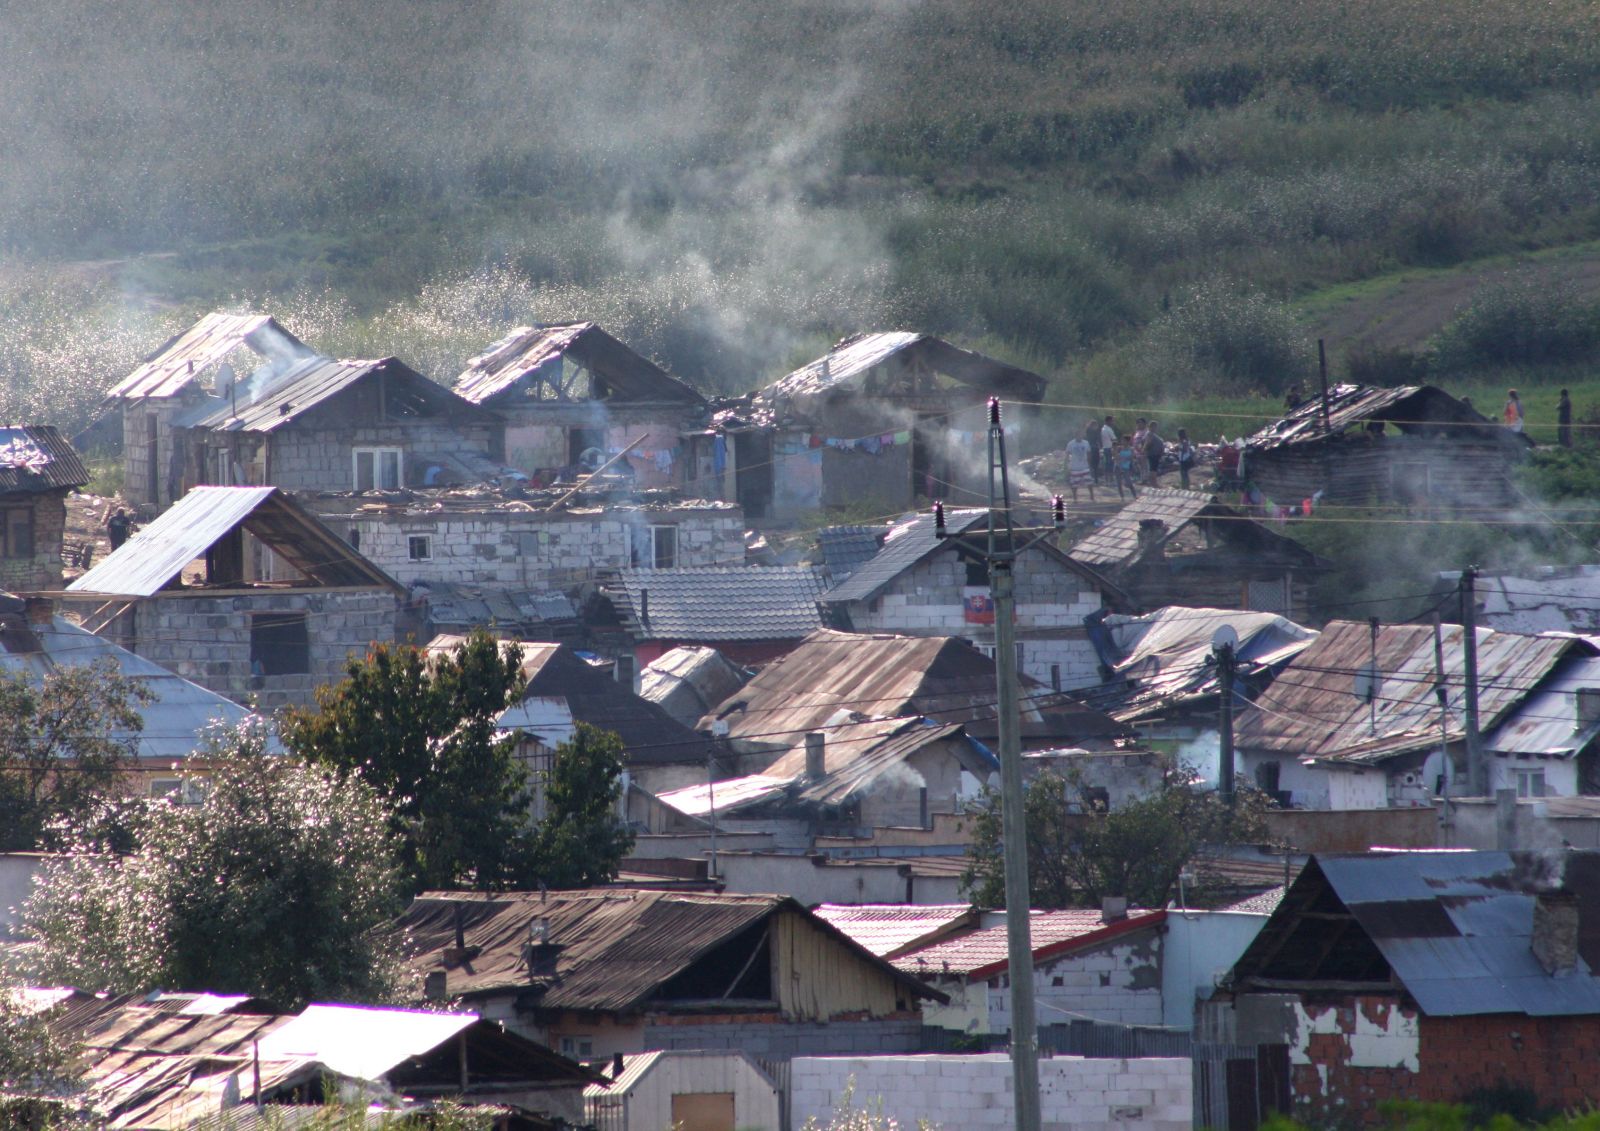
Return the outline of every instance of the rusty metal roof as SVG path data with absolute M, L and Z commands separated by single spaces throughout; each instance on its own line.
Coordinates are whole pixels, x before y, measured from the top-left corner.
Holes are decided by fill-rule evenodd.
M 1138 617 L 1110 616 L 1103 622 L 1125 655 L 1113 668 L 1115 678 L 1106 684 L 1074 692 L 1087 703 L 1126 723 L 1214 700 L 1220 694 L 1216 666 L 1211 661 L 1214 635 L 1224 624 L 1234 629 L 1239 640 L 1234 649 L 1239 673 L 1246 678 L 1280 666 L 1308 646 L 1319 634 L 1276 614 L 1239 610 L 1171 607 Z
M 761 398 L 770 401 L 786 399 L 803 405 L 811 399 L 861 383 L 858 379 L 880 365 L 898 357 L 948 376 L 973 389 L 976 395 L 993 394 L 1024 401 L 1037 401 L 1042 397 L 1047 381 L 1039 375 L 971 351 L 964 350 L 928 334 L 899 331 L 866 333 L 843 339 L 828 354 L 796 370 L 761 391 Z
M 1344 431 L 1351 426 L 1383 421 L 1409 433 L 1427 426 L 1457 426 L 1471 433 L 1492 422 L 1461 401 L 1433 386 L 1404 386 L 1386 389 L 1345 383 L 1328 389 L 1328 428 L 1324 427 L 1321 396 L 1312 396 L 1286 416 L 1246 439 L 1246 472 L 1250 453 L 1261 453 L 1281 446 L 1317 442 Z
M 1541 1016 L 1600 1015 L 1600 985 L 1591 968 L 1594 940 L 1583 925 L 1600 890 L 1600 864 L 1593 853 L 1555 853 L 1420 851 L 1312 857 L 1267 923 L 1235 966 L 1232 980 L 1241 988 L 1277 989 L 1285 980 L 1314 986 L 1319 980 L 1399 983 L 1427 1016 L 1465 1016 L 1506 1013 Z M 1580 911 L 1577 968 L 1566 976 L 1551 976 L 1533 955 L 1530 945 L 1535 899 L 1564 882 L 1567 890 L 1577 895 Z
M 381 586 L 402 595 L 406 590 L 337 536 L 308 511 L 276 487 L 238 487 L 204 486 L 191 489 L 181 500 L 68 587 L 68 591 L 129 597 L 152 597 L 232 530 L 241 527 L 284 559 L 290 566 L 323 586 Z
M 1322 761 L 1371 764 L 1440 743 L 1440 714 L 1433 688 L 1438 677 L 1431 625 L 1381 625 L 1376 650 L 1380 682 L 1375 703 L 1375 728 L 1367 701 L 1355 694 L 1355 678 L 1371 661 L 1371 638 L 1368 624 L 1337 620 L 1286 666 L 1270 686 L 1240 713 L 1235 736 L 1241 749 Z M 1527 700 L 1565 656 L 1589 654 L 1593 649 L 1577 639 L 1518 635 L 1478 629 L 1479 722 L 1486 732 L 1499 725 L 1513 708 Z M 1446 732 L 1452 742 L 1463 739 L 1463 638 L 1460 626 L 1447 625 L 1441 630 L 1450 701 Z
M 1129 910 L 1126 917 L 1108 923 L 1100 910 L 1032 911 L 1029 922 L 1032 951 L 1036 962 L 1055 957 L 1080 948 L 1094 946 L 1134 931 L 1159 926 L 1165 919 L 1165 911 Z M 892 960 L 897 967 L 924 979 L 958 975 L 974 979 L 988 978 L 1003 972 L 1009 967 L 1007 929 L 1004 924 L 904 952 Z
M 272 432 L 347 389 L 369 380 L 382 380 L 384 411 L 390 420 L 451 414 L 486 420 L 492 418 L 482 409 L 423 376 L 393 357 L 374 360 L 339 360 L 314 355 L 291 365 L 250 399 L 223 396 L 210 399 L 194 416 L 185 418 L 186 425 L 221 432 Z
M 961 638 L 855 634 L 823 629 L 808 635 L 795 649 L 764 667 L 754 679 L 719 708 L 730 727 L 729 739 L 787 748 L 804 732 L 824 726 L 842 709 L 878 716 L 924 716 L 940 722 L 978 724 L 992 724 L 995 717 L 995 669 L 991 660 Z M 1045 690 L 1037 681 L 1024 679 L 1021 715 L 1024 728 L 1060 736 L 1096 736 L 1122 733 L 1124 728 L 1107 717 Z M 709 729 L 714 711 L 701 724 Z
M 739 895 L 672 891 L 599 889 L 542 893 L 424 893 L 392 925 L 407 941 L 408 952 L 417 971 L 445 968 L 450 997 L 476 997 L 490 994 L 533 995 L 536 983 L 543 986 L 536 999 L 539 1008 L 624 1013 L 645 1009 L 665 985 L 727 941 L 781 913 L 804 916 L 840 942 L 842 959 L 848 952 L 891 973 L 894 969 L 815 917 L 788 895 Z M 560 947 L 550 979 L 531 978 L 523 955 L 531 924 L 539 919 L 547 924 L 546 942 Z M 918 997 L 931 992 L 914 978 L 895 972 Z M 458 920 L 470 957 L 458 957 L 454 947 Z
M 814 909 L 815 914 L 873 953 L 891 959 L 904 952 L 919 949 L 948 934 L 973 925 L 977 919 L 977 911 L 968 904 L 931 905 L 867 904 L 859 905 L 824 903 Z
M 243 345 L 271 360 L 284 360 L 298 356 L 311 356 L 311 351 L 272 318 L 260 314 L 238 315 L 214 312 L 206 315 L 187 330 L 166 342 L 127 377 L 108 392 L 107 399 L 163 398 L 178 395 L 200 374 Z
M 601 387 L 584 399 L 615 402 L 705 404 L 704 398 L 692 387 L 674 377 L 609 334 L 593 322 L 518 327 L 471 360 L 454 385 L 455 393 L 479 405 L 516 386 L 522 379 L 566 354 L 591 373 Z
M 1551 677 L 1510 711 L 1500 725 L 1485 735 L 1484 748 L 1498 754 L 1562 758 L 1574 757 L 1600 736 L 1600 718 L 1584 721 L 1579 706 L 1579 692 L 1600 687 L 1600 656 L 1572 655 L 1562 660 Z
M 76 451 L 53 425 L 12 425 L 0 427 L 0 495 L 16 493 L 30 494 L 81 487 L 90 482 L 90 476 Z

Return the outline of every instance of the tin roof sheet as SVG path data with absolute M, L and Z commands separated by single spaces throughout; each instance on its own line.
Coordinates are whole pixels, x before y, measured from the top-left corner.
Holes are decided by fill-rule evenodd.
M 1007 927 L 1003 924 L 905 952 L 892 959 L 896 967 L 924 978 L 958 975 L 973 978 L 991 977 L 1004 971 L 1009 965 Z M 1125 918 L 1107 923 L 1099 910 L 1035 911 L 1030 913 L 1030 940 L 1035 961 L 1105 942 L 1129 932 L 1159 925 L 1165 918 L 1164 911 L 1130 910 Z
M 406 590 L 347 544 L 298 503 L 275 487 L 202 486 L 191 489 L 182 499 L 66 588 L 70 591 L 131 597 L 152 597 L 237 526 L 248 532 L 302 573 L 324 586 L 382 586 L 400 594 Z
M 1440 740 L 1439 707 L 1433 691 L 1438 677 L 1431 625 L 1381 625 L 1376 648 L 1380 684 L 1373 708 L 1356 693 L 1356 675 L 1371 663 L 1372 643 L 1368 624 L 1335 620 L 1285 667 L 1271 685 L 1240 713 L 1235 736 L 1240 748 L 1326 761 L 1374 764 L 1398 755 L 1435 746 Z M 1527 699 L 1565 656 L 1588 653 L 1589 646 L 1570 638 L 1528 636 L 1478 629 L 1479 713 L 1485 732 L 1497 727 L 1513 708 Z M 1442 630 L 1445 671 L 1450 697 L 1445 729 L 1452 741 L 1463 738 L 1463 640 L 1461 627 L 1447 624 Z
M 869 371 L 905 352 L 914 360 L 978 391 L 1027 401 L 1038 401 L 1047 385 L 1044 377 L 954 345 L 930 335 L 905 331 L 862 333 L 842 340 L 829 353 L 796 370 L 761 391 L 765 400 L 787 399 L 801 401 L 837 390 L 854 383 Z
M 791 781 L 790 777 L 755 774 L 710 783 L 699 783 L 661 793 L 658 798 L 664 805 L 686 815 L 700 818 L 709 817 L 714 813 L 726 815 L 784 795 Z
M 729 660 L 713 648 L 686 645 L 668 650 L 641 670 L 640 696 L 660 706 L 686 727 L 694 728 L 704 714 L 728 698 L 749 680 L 751 673 Z
M 47 425 L 0 425 L 0 494 L 32 493 L 81 487 L 90 482 L 90 476 L 76 451 L 55 427 Z
M 477 1014 L 428 1012 L 404 1009 L 312 1004 L 262 1038 L 259 1047 L 262 1058 L 316 1060 L 337 1074 L 364 1080 L 377 1080 L 409 1059 L 429 1052 L 478 1022 Z
M 236 315 L 213 311 L 204 316 L 190 328 L 166 342 L 128 376 L 109 391 L 107 399 L 165 398 L 179 394 L 199 375 L 244 345 L 270 359 L 310 356 L 312 352 L 272 318 L 257 314 Z
M 1245 457 L 1282 446 L 1317 442 L 1357 424 L 1380 421 L 1394 425 L 1404 431 L 1412 431 L 1426 424 L 1481 426 L 1491 423 L 1472 408 L 1434 386 L 1402 386 L 1389 389 L 1343 383 L 1328 390 L 1328 427 L 1324 429 L 1322 397 L 1312 396 L 1285 417 L 1246 438 Z
M 1550 678 L 1511 710 L 1499 726 L 1484 736 L 1485 748 L 1496 753 L 1540 757 L 1566 758 L 1575 756 L 1600 736 L 1600 716 L 1584 722 L 1579 700 L 1580 691 L 1600 689 L 1600 656 L 1572 655 L 1562 660 Z
M 183 420 L 187 425 L 222 432 L 272 432 L 337 395 L 369 379 L 383 379 L 386 410 L 394 418 L 450 413 L 487 418 L 482 409 L 426 378 L 393 357 L 374 360 L 343 360 L 312 356 L 295 362 L 248 400 L 214 397 Z
M 892 958 L 905 951 L 919 949 L 938 937 L 976 921 L 976 911 L 968 904 L 928 905 L 862 904 L 858 905 L 825 903 L 814 908 L 814 913 L 867 949 L 881 957 Z
M 621 402 L 705 404 L 702 395 L 604 331 L 594 321 L 552 325 L 518 327 L 471 360 L 455 382 L 455 393 L 479 405 L 509 390 L 530 374 L 568 354 L 598 380 L 602 387 L 589 400 Z

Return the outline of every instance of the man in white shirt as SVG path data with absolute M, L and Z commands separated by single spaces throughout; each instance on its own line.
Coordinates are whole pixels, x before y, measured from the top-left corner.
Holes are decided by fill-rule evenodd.
M 1073 502 L 1077 503 L 1079 486 L 1085 487 L 1088 491 L 1090 500 L 1094 499 L 1093 481 L 1089 458 L 1091 447 L 1085 436 L 1079 435 L 1070 440 L 1066 446 L 1069 487 Z

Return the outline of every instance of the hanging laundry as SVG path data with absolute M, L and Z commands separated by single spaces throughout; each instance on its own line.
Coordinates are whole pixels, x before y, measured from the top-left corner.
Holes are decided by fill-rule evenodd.
M 712 455 L 713 471 L 719 475 L 724 472 L 727 464 L 727 441 L 725 435 L 719 434 L 713 438 Z
M 893 433 L 893 443 L 898 445 L 909 444 L 911 441 L 911 432 L 908 430 Z

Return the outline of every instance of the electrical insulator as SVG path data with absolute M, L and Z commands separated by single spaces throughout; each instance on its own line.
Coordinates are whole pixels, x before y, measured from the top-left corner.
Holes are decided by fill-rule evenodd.
M 1065 506 L 1063 496 L 1058 494 L 1053 496 L 1052 505 L 1054 526 L 1058 529 L 1063 528 L 1065 524 Z
M 1001 422 L 1000 409 L 1000 399 L 997 397 L 991 397 L 988 401 L 989 422 L 991 426 L 999 426 Z
M 935 531 L 936 539 L 943 539 L 947 535 L 944 505 L 942 501 L 935 501 L 933 508 Z

